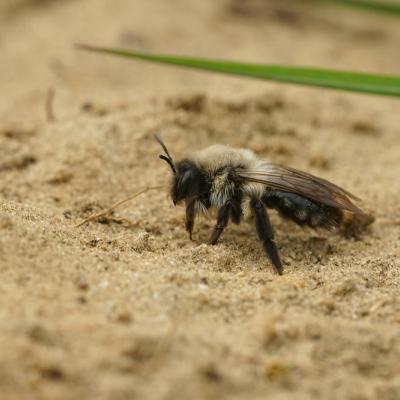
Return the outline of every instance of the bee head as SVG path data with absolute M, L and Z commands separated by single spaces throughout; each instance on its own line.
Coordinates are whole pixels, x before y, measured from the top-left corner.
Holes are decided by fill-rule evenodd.
M 163 160 L 168 163 L 173 173 L 173 176 L 171 188 L 171 195 L 174 205 L 185 199 L 195 198 L 198 194 L 199 190 L 199 183 L 201 176 L 199 169 L 194 163 L 189 160 L 183 160 L 176 163 L 174 161 L 170 155 L 165 145 L 159 135 L 155 135 L 155 138 L 163 149 L 165 154 L 158 156 Z
M 197 166 L 189 160 L 185 159 L 178 162 L 176 166 L 177 170 L 176 174 L 174 175 L 171 187 L 171 195 L 174 205 L 178 203 L 183 200 L 188 200 L 196 198 L 199 194 L 199 186 L 201 178 L 200 172 Z

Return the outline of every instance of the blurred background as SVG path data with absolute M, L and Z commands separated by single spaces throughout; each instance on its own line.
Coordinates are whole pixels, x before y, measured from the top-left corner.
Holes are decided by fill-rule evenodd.
M 222 96 L 234 96 L 260 92 L 274 85 L 257 82 L 152 65 L 147 63 L 137 63 L 82 53 L 73 48 L 74 42 L 130 48 L 145 51 L 222 58 L 256 62 L 316 66 L 390 73 L 398 71 L 400 63 L 398 19 L 325 1 L 261 0 L 168 0 L 133 1 L 128 0 L 2 0 L 0 7 L 0 84 L 3 94 L 0 99 L 0 111 L 2 118 L 13 118 L 18 111 L 33 117 L 41 114 L 43 96 L 50 87 L 57 91 L 60 113 L 69 113 L 74 104 L 89 98 L 136 98 L 140 96 L 155 96 L 174 92 L 181 89 L 202 90 Z

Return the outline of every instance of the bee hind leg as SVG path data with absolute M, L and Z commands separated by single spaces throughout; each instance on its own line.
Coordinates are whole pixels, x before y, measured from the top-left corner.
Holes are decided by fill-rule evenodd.
M 274 234 L 272 226 L 269 219 L 267 211 L 263 203 L 260 199 L 252 199 L 251 206 L 254 212 L 255 216 L 255 220 L 257 233 L 259 238 L 268 257 L 274 266 L 278 274 L 282 276 L 283 269 L 278 250 L 276 245 L 274 241 Z
M 209 243 L 213 245 L 217 244 L 218 240 L 226 226 L 227 226 L 229 219 L 230 212 L 231 206 L 230 201 L 223 206 L 219 209 L 217 218 L 217 222 L 213 230 Z

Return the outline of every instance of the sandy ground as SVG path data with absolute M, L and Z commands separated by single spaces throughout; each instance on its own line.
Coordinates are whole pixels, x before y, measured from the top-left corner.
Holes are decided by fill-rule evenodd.
M 400 69 L 399 20 L 336 8 L 266 1 L 124 0 L 1 0 L 0 11 L 0 399 L 353 399 L 400 399 L 400 302 L 399 298 L 400 214 L 400 137 L 398 100 L 271 84 L 107 58 L 73 50 L 72 42 L 109 44 L 146 50 L 268 62 L 308 64 L 393 73 Z M 275 275 L 258 244 L 252 225 L 230 226 L 217 247 L 204 245 L 214 221 L 206 218 L 197 224 L 193 242 L 189 241 L 183 225 L 183 208 L 174 208 L 165 190 L 149 192 L 102 221 L 74 227 L 81 219 L 147 185 L 167 185 L 170 173 L 157 156 L 159 149 L 151 134 L 161 132 L 176 158 L 216 142 L 251 148 L 261 156 L 312 172 L 346 187 L 364 200 L 363 207 L 375 216 L 375 222 L 360 233 L 303 230 L 272 215 L 286 271 L 282 277 Z M 53 103 L 54 122 L 45 115 L 45 98 L 50 88 L 56 92 Z

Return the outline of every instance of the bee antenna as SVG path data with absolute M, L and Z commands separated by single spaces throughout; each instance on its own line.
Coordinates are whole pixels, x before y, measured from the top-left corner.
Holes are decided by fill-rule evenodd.
M 166 155 L 159 155 L 159 158 L 167 162 L 170 166 L 174 174 L 176 174 L 177 171 L 176 170 L 175 164 L 167 148 L 161 138 L 158 134 L 154 134 L 154 136 L 157 142 L 160 144 L 164 151 Z

